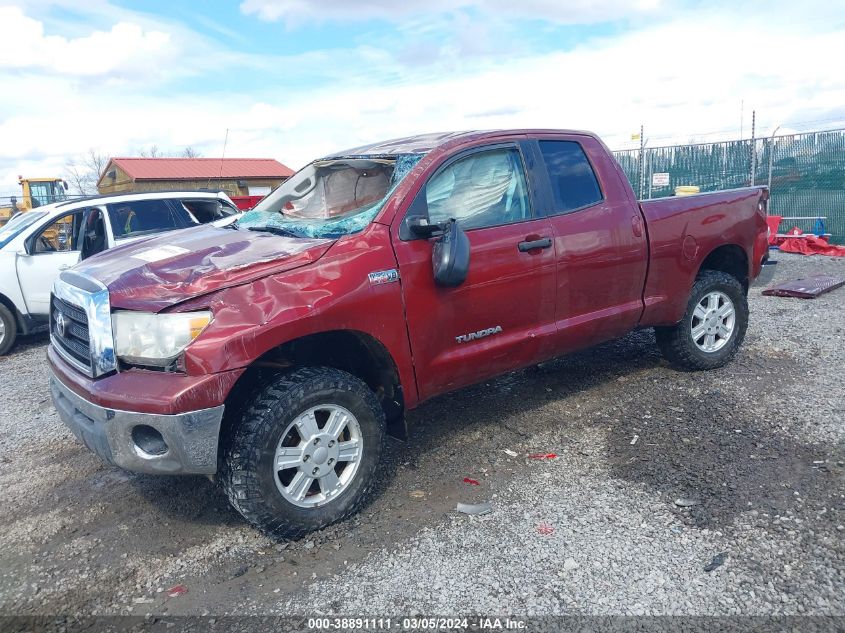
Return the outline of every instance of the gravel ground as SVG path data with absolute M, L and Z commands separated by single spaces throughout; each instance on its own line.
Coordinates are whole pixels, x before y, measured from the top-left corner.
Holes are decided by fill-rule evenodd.
M 756 286 L 750 293 L 752 320 L 744 346 L 732 364 L 714 372 L 687 374 L 674 371 L 657 355 L 652 333 L 647 331 L 434 400 L 409 415 L 414 431 L 408 443 L 390 441 L 375 498 L 357 517 L 291 543 L 273 543 L 245 526 L 208 479 L 140 476 L 107 467 L 81 447 L 61 425 L 46 394 L 45 336 L 33 337 L 0 361 L 5 394 L 0 403 L 0 558 L 0 614 L 440 614 L 471 613 L 548 614 L 790 614 L 845 615 L 845 369 L 845 288 L 813 300 L 762 297 Z M 845 260 L 779 254 L 776 281 L 821 272 L 845 276 Z M 456 502 L 492 501 L 493 513 L 472 517 L 456 513 Z M 526 459 L 528 453 L 556 453 L 556 459 Z M 167 591 L 177 584 L 188 589 L 179 596 Z M 464 476 L 479 480 L 478 486 L 463 483 Z

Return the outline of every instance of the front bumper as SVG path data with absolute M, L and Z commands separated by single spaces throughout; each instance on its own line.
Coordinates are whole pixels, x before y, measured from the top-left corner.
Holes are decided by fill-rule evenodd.
M 154 474 L 214 474 L 217 470 L 219 432 L 224 409 L 223 405 L 174 415 L 132 412 L 103 407 L 88 401 L 71 390 L 51 370 L 50 387 L 53 401 L 61 419 L 87 447 L 105 461 L 131 471 Z M 154 454 L 143 450 L 139 444 L 150 447 L 143 439 L 157 434 L 161 437 L 166 448 L 162 450 L 159 443 Z

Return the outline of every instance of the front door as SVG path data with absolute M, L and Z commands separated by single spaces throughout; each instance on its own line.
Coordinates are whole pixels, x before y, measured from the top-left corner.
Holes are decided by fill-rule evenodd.
M 397 239 L 394 245 L 399 266 L 418 388 L 423 399 L 532 363 L 543 355 L 543 346 L 554 331 L 555 262 L 549 220 L 535 217 L 520 147 L 515 143 L 478 147 L 446 160 L 419 192 L 408 213 L 427 216 L 432 224 L 455 218 L 466 233 L 471 244 L 469 274 L 464 283 L 454 288 L 438 287 L 434 282 L 432 268 L 432 239 Z
M 29 253 L 19 253 L 16 259 L 17 273 L 21 289 L 28 313 L 32 315 L 49 315 L 50 295 L 54 281 L 61 271 L 69 268 L 78 263 L 80 256 L 80 237 L 83 215 L 83 211 L 79 210 L 63 216 L 40 229 L 29 243 Z

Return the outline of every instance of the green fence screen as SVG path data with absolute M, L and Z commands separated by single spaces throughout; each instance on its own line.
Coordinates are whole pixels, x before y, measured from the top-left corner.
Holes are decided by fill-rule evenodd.
M 745 140 L 648 148 L 640 156 L 640 150 L 627 150 L 614 152 L 639 197 L 645 199 L 674 195 L 674 187 L 688 185 L 698 186 L 702 192 L 749 186 L 752 182 L 757 185 L 770 185 L 769 214 L 785 216 L 780 228 L 784 232 L 796 226 L 806 232 L 829 233 L 831 242 L 845 244 L 845 130 L 833 130 Z

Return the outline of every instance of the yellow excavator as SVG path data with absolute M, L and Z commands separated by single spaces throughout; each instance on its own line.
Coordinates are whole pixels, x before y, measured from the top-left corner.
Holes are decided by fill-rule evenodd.
M 66 200 L 67 182 L 60 178 L 25 178 L 19 176 L 18 181 L 22 189 L 22 195 L 19 199 L 15 196 L 0 199 L 0 226 L 5 225 L 11 218 L 19 213 L 29 211 L 44 205 Z

